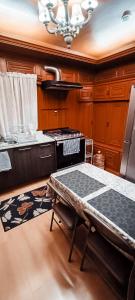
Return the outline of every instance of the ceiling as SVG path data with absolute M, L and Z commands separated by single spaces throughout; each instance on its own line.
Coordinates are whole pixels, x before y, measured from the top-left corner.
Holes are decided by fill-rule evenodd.
M 81 31 L 79 35 L 73 42 L 72 46 L 72 50 L 76 51 L 95 59 L 99 59 L 110 55 L 114 53 L 130 47 L 135 45 L 135 0 L 98 0 L 99 4 L 95 10 L 90 21 Z M 63 38 L 48 34 L 43 24 L 39 22 L 38 15 L 37 0 L 0 0 L 0 32 L 3 33 L 10 34 L 36 41 L 53 45 L 66 48 Z M 121 17 L 125 10 L 131 10 L 132 14 L 130 19 L 126 22 L 122 22 Z

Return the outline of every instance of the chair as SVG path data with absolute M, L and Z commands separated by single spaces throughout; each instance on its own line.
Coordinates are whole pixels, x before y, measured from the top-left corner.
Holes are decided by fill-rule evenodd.
M 83 254 L 81 261 L 80 270 L 83 271 L 84 263 L 86 256 L 91 257 L 102 271 L 105 276 L 109 277 L 113 280 L 115 284 L 115 288 L 120 292 L 122 287 L 124 297 L 126 294 L 126 300 L 135 300 L 135 249 L 129 246 L 129 244 L 110 229 L 108 225 L 92 213 L 84 211 L 85 216 L 87 219 L 89 224 L 87 236 Z
M 55 214 L 56 214 L 60 222 L 64 223 L 67 227 L 69 229 L 72 231 L 72 235 L 71 242 L 70 250 L 69 254 L 68 261 L 71 262 L 71 260 L 74 244 L 76 235 L 76 231 L 77 227 L 78 226 L 84 222 L 84 220 L 78 215 L 73 206 L 62 198 L 56 192 L 55 199 L 52 209 L 53 208 L 52 216 L 51 218 L 50 231 L 52 231 L 53 221 L 55 221 L 59 226 L 59 224 L 55 218 Z M 61 201 L 62 199 L 62 203 Z

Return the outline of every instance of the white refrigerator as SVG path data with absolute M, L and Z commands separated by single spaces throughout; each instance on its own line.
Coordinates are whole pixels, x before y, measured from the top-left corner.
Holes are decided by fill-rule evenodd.
M 134 84 L 131 88 L 130 100 L 129 105 L 127 120 L 126 125 L 125 136 L 123 144 L 123 151 L 121 165 L 120 172 L 123 177 L 133 182 L 135 182 L 135 86 Z

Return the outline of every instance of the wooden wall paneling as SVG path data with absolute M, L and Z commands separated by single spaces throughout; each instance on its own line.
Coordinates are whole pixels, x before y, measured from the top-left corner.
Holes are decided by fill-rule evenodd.
M 121 159 L 121 155 L 120 151 L 112 150 L 114 149 L 109 149 L 109 147 L 105 146 L 101 145 L 103 146 L 96 144 L 98 143 L 94 143 L 94 154 L 96 154 L 99 150 L 101 151 L 105 158 L 105 169 L 110 172 L 115 173 L 113 174 L 119 175 L 120 165 Z
M 111 100 L 128 100 L 129 98 L 129 93 L 128 82 L 124 81 L 125 82 L 121 81 L 123 82 L 114 82 L 109 84 L 109 89 L 108 98 Z
M 106 142 L 106 134 L 107 122 L 106 117 L 107 119 L 106 110 L 106 104 L 104 103 L 94 103 L 93 110 L 93 138 L 95 142 L 99 142 L 104 143 Z
M 66 70 L 62 70 L 61 74 L 62 78 L 61 77 L 62 81 L 75 82 L 76 80 L 76 75 L 74 71 Z
M 18 72 L 22 73 L 33 74 L 34 72 L 34 61 L 33 63 L 26 61 L 28 62 L 22 61 L 24 60 L 20 61 L 22 60 L 7 59 L 6 64 L 7 62 L 7 71 L 10 72 Z
M 40 102 L 40 107 L 43 109 L 63 109 L 68 107 L 68 93 L 70 92 L 66 91 L 50 90 L 42 90 L 42 92 L 43 96 L 41 101 Z
M 86 68 L 84 69 L 80 68 L 80 70 L 78 72 L 77 81 L 83 84 L 84 82 L 84 84 L 93 83 L 94 79 L 94 72 L 86 69 Z
M 42 130 L 45 129 L 52 129 L 62 127 L 66 127 L 68 125 L 67 122 L 67 111 L 66 109 L 60 110 L 56 109 L 54 110 L 50 109 L 52 110 L 41 110 L 41 120 L 40 125 Z
M 43 96 L 43 92 L 40 84 L 39 86 L 38 84 L 37 88 L 37 92 L 38 108 L 38 129 L 41 130 L 43 129 L 44 119 L 44 114 L 42 113 L 43 105 L 43 100 L 44 102 Z
M 105 166 L 106 170 L 111 172 L 113 169 L 113 171 L 118 173 L 119 175 L 120 165 L 120 152 L 116 151 L 105 150 Z
M 118 80 L 126 78 L 134 78 L 135 76 L 135 64 L 133 61 L 129 63 L 121 63 L 121 65 L 116 66 L 112 68 L 108 67 L 108 68 L 98 70 L 95 75 L 95 83 L 101 83 L 105 82 Z
M 126 79 L 128 80 L 124 80 L 118 81 L 105 83 L 99 84 L 95 84 L 94 89 L 94 100 L 97 101 L 101 101 L 105 100 L 108 101 L 117 100 L 115 101 L 124 100 L 129 100 L 131 87 L 131 79 Z
M 108 84 L 102 84 L 98 85 L 95 85 L 94 88 L 94 100 L 104 100 L 108 99 L 109 91 Z
M 79 90 L 78 97 L 78 101 L 81 102 L 88 102 L 93 101 L 93 86 L 88 86 L 84 85 L 82 89 Z
M 115 68 L 108 68 L 99 70 L 95 75 L 95 81 L 96 83 L 100 82 L 109 81 L 107 80 L 111 79 L 109 80 L 116 79 L 117 75 L 117 69 Z
M 7 68 L 6 59 L 2 57 L 0 57 L 0 72 L 7 72 Z
M 94 106 L 94 117 L 93 115 L 94 121 L 93 137 L 96 143 L 97 142 L 103 143 L 121 148 L 123 143 L 124 132 L 125 128 L 127 112 L 128 108 L 128 102 L 126 102 L 122 101 L 122 102 L 99 103 L 95 103 Z
M 93 124 L 93 102 L 83 103 L 80 102 L 78 106 L 78 120 L 77 129 L 78 129 L 87 137 L 92 138 Z
M 72 90 L 69 95 L 68 102 L 68 126 L 72 128 L 75 128 L 76 129 L 78 125 L 78 109 L 77 94 L 77 90 Z
M 135 64 L 132 60 L 132 63 L 126 64 L 123 66 L 123 75 L 126 77 L 135 77 Z
M 58 127 L 58 110 L 46 110 L 42 109 L 41 111 L 40 109 L 40 130 L 42 130 L 56 128 Z

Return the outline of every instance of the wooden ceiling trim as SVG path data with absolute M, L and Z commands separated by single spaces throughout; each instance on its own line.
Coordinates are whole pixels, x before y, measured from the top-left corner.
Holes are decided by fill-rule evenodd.
M 113 53 L 112 55 L 99 59 L 94 59 L 84 54 L 82 54 L 78 52 L 70 50 L 70 53 L 67 49 L 61 50 L 60 47 L 55 46 L 48 44 L 42 43 L 45 45 L 43 45 L 39 42 L 25 40 L 21 38 L 17 38 L 12 35 L 13 36 L 6 34 L 0 34 L 0 44 L 1 48 L 3 46 L 7 48 L 17 49 L 24 50 L 24 49 L 32 53 L 37 53 L 50 57 L 58 57 L 60 58 L 72 60 L 78 62 L 85 63 L 91 65 L 100 66 L 106 63 L 108 63 L 118 59 L 129 57 L 135 54 L 135 45 L 134 45 L 130 48 L 119 51 L 121 52 Z
M 106 57 L 104 57 L 100 59 L 96 60 L 96 64 L 99 65 L 103 64 L 107 62 L 110 62 L 114 60 L 130 56 L 134 54 L 135 54 L 135 45 L 127 49 L 122 50 L 118 51 L 120 52 L 114 53 Z
M 0 45 L 4 45 L 16 48 L 25 49 L 29 50 L 33 52 L 41 53 L 45 55 L 65 58 L 72 60 L 83 62 L 89 64 L 96 64 L 96 61 L 86 55 L 83 55 L 78 52 L 79 53 L 75 53 L 75 51 L 70 50 L 70 52 L 69 53 L 67 49 L 62 50 L 57 47 L 43 43 L 45 44 L 43 45 L 42 46 L 40 42 L 34 42 L 28 41 L 11 36 L 6 34 L 7 35 L 0 35 Z

